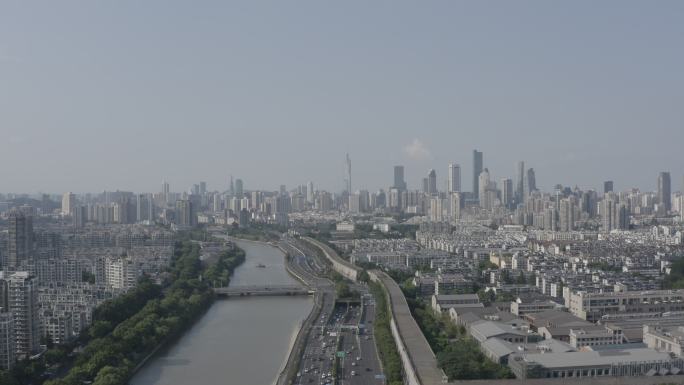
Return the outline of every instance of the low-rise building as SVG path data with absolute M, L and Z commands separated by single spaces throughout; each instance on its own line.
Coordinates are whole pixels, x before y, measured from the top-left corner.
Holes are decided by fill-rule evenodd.
M 639 292 L 634 291 L 601 293 L 590 293 L 583 291 L 569 293 L 569 308 L 571 313 L 581 318 L 592 322 L 596 322 L 604 315 L 618 313 L 651 313 L 680 311 L 684 310 L 684 290 L 655 290 Z
M 537 378 L 571 378 L 611 376 L 646 376 L 676 374 L 681 373 L 684 368 L 684 359 L 672 359 L 669 354 L 646 348 L 636 348 L 634 349 L 587 351 L 575 352 L 553 353 L 530 355 L 517 353 L 509 357 L 508 365 L 518 379 Z
M 550 300 L 535 298 L 528 300 L 524 298 L 519 297 L 516 301 L 511 301 L 511 312 L 517 316 L 522 317 L 528 314 L 539 313 L 550 310 L 553 310 L 561 306 Z
M 598 330 L 571 329 L 569 336 L 569 344 L 575 348 L 589 347 L 605 345 L 615 345 L 623 343 L 623 336 L 621 328 L 612 330 L 606 328 Z
M 662 352 L 672 353 L 680 357 L 684 356 L 684 352 L 683 348 L 684 344 L 684 326 L 672 327 L 663 327 L 651 325 L 644 325 L 643 340 L 648 347 Z
M 477 294 L 454 294 L 452 295 L 433 295 L 431 301 L 433 310 L 438 313 L 442 312 L 446 312 L 453 308 L 455 309 L 470 308 L 480 308 L 485 306 L 479 301 L 479 298 Z

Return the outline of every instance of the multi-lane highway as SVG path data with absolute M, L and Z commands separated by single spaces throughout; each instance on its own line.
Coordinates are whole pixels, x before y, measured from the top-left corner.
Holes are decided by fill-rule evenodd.
M 361 292 L 361 302 L 339 303 L 335 306 L 335 293 L 333 283 L 325 277 L 328 268 L 324 261 L 319 260 L 317 254 L 293 239 L 285 238 L 280 245 L 290 253 L 290 267 L 295 274 L 299 275 L 318 291 L 323 301 L 320 314 L 315 321 L 309 331 L 294 382 L 297 385 L 319 385 L 328 384 L 351 385 L 376 385 L 385 384 L 375 344 L 373 331 L 375 312 L 375 303 L 366 286 L 362 284 L 352 284 L 351 289 Z

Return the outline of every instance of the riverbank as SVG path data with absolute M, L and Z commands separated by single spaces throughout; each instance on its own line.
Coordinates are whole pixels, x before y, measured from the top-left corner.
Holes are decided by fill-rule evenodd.
M 248 385 L 271 385 L 286 366 L 286 359 L 294 346 L 306 315 L 311 313 L 312 303 L 308 297 L 236 297 L 225 300 L 216 301 L 198 323 L 185 333 L 178 342 L 163 350 L 132 380 L 131 385 L 184 385 L 200 378 L 203 385 L 226 385 L 226 373 L 231 373 L 229 383 Z M 293 285 L 295 278 L 286 271 L 284 253 L 269 244 L 230 239 L 247 253 L 246 263 L 237 268 L 231 280 L 230 285 Z
M 199 245 L 187 240 L 176 244 L 170 275 L 171 279 L 158 294 L 147 300 L 142 308 L 133 314 L 121 317 L 130 307 L 120 299 L 106 302 L 97 309 L 94 316 L 95 321 L 88 331 L 89 340 L 82 353 L 78 355 L 73 366 L 63 378 L 47 381 L 45 385 L 67 385 L 90 382 L 94 384 L 121 385 L 127 384 L 132 377 L 154 353 L 186 331 L 210 308 L 214 300 L 213 291 L 206 282 L 200 279 L 200 275 L 205 272 L 201 267 Z M 229 275 L 233 268 L 242 262 L 239 253 L 233 254 L 228 253 L 220 258 L 220 262 L 212 274 Z M 140 301 L 137 297 L 130 301 Z M 151 284 L 153 288 L 158 285 Z

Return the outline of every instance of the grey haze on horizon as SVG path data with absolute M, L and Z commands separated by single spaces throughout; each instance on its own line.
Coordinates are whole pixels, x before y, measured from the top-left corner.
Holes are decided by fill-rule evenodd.
M 19 1 L 0 4 L 0 132 L 1 192 L 94 192 L 106 190 L 159 191 L 164 178 L 179 192 L 202 180 L 213 190 L 227 190 L 229 174 L 244 180 L 246 189 L 274 189 L 313 181 L 316 187 L 338 192 L 343 186 L 345 152 L 353 159 L 353 189 L 387 188 L 392 182 L 392 165 L 405 164 L 408 186 L 415 189 L 430 167 L 437 170 L 439 188 L 443 188 L 449 161 L 461 164 L 463 190 L 471 190 L 472 149 L 484 151 L 484 163 L 495 178 L 514 177 L 518 159 L 535 168 L 539 187 L 547 190 L 557 183 L 601 190 L 602 180 L 614 179 L 616 189 L 635 187 L 654 191 L 658 172 L 671 171 L 673 191 L 680 189 L 684 172 L 684 1 L 593 1 L 557 2 L 364 1 L 324 2 L 243 1 L 239 2 L 126 1 L 114 2 L 69 1 L 29 3 Z

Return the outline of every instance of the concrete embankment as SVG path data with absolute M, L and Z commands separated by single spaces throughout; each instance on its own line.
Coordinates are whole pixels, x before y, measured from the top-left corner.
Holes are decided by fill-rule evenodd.
M 314 295 L 314 306 L 308 316 L 299 328 L 284 365 L 277 379 L 275 380 L 274 385 L 287 385 L 292 383 L 296 375 L 304 349 L 308 341 L 309 333 L 313 325 L 320 315 L 323 304 L 323 293 L 316 292 Z M 287 250 L 285 250 L 281 245 L 276 246 L 283 252 L 285 260 L 285 267 L 288 273 L 307 287 L 313 288 L 313 282 L 311 282 L 302 274 L 292 267 L 292 261 Z

